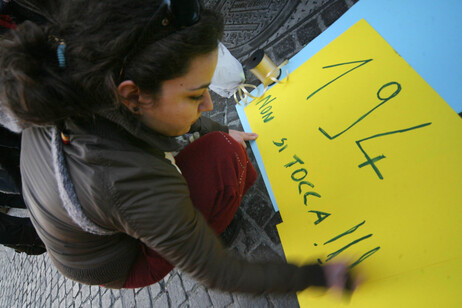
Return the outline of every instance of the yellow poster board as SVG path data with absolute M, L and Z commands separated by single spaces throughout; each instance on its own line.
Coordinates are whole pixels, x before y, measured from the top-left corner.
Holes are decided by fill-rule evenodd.
M 442 99 L 391 47 L 365 20 L 361 20 L 293 72 L 286 80 L 267 91 L 264 96 L 251 102 L 244 110 L 252 130 L 260 135 L 256 141 L 283 220 L 278 229 L 288 262 L 303 263 L 316 261 L 323 263 L 345 260 L 368 280 L 351 297 L 349 304 L 308 290 L 298 294 L 301 307 L 337 307 L 342 304 L 357 307 L 433 307 L 438 304 L 453 307 L 462 306 L 462 239 L 462 120 Z

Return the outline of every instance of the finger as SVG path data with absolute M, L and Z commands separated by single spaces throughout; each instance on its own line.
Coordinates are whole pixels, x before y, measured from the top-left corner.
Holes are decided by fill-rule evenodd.
M 353 292 L 356 287 L 356 282 L 353 278 L 351 274 L 348 274 L 346 280 L 345 286 L 345 290 L 349 292 Z
M 243 137 L 245 141 L 246 140 L 247 141 L 252 140 L 256 140 L 258 138 L 258 134 L 254 133 L 245 133 Z
M 328 284 L 328 288 L 332 288 L 331 287 L 336 289 L 343 290 L 347 281 L 348 272 L 347 269 L 346 265 L 341 263 L 333 263 L 335 264 L 330 264 L 325 266 L 325 271 Z
M 240 143 L 243 147 L 245 150 L 247 147 L 247 146 L 244 140 L 243 139 Z
M 357 273 L 359 272 L 352 272 L 351 274 L 351 278 L 352 282 L 351 287 L 352 291 L 356 290 L 359 286 L 363 285 L 367 280 L 367 275 L 363 272 Z

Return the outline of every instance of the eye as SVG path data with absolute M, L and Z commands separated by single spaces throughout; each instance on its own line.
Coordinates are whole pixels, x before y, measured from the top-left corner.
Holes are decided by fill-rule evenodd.
M 200 95 L 195 95 L 189 96 L 190 99 L 196 102 L 199 101 L 201 101 L 204 97 L 207 90 L 203 91 Z
M 194 101 L 198 101 L 203 99 L 204 98 L 204 94 L 202 94 L 198 96 L 190 96 L 189 98 Z

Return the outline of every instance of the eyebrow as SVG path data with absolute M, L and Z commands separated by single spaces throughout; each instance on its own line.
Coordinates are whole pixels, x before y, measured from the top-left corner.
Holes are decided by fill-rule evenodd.
M 189 89 L 189 91 L 193 91 L 207 88 L 209 87 L 211 83 L 207 83 L 207 84 L 202 85 L 196 88 Z

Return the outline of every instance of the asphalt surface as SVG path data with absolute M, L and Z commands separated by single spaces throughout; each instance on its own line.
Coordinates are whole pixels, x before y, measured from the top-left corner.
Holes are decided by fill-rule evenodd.
M 225 293 L 209 289 L 185 274 L 175 270 L 159 283 L 145 288 L 114 290 L 80 284 L 63 277 L 53 266 L 47 255 L 31 256 L 17 253 L 0 245 L 0 307 L 245 307 L 299 307 L 295 294 L 280 296 L 271 295 L 255 296 L 233 293 Z M 243 63 L 257 49 L 262 49 L 277 64 L 291 57 L 328 27 L 354 4 L 356 0 L 209 0 L 204 2 L 207 6 L 223 12 L 225 20 L 225 34 L 223 41 L 233 55 Z M 284 255 L 278 234 L 275 226 L 282 221 L 279 214 L 275 213 L 261 177 L 245 196 L 238 214 L 243 221 L 243 226 L 230 249 L 245 258 L 253 260 L 284 260 Z M 217 95 L 212 95 L 216 107 L 208 115 L 216 121 L 227 124 L 233 129 L 242 129 L 235 107 L 234 99 L 225 99 Z M 258 80 L 246 70 L 247 81 L 256 84 Z M 27 216 L 27 212 L 16 210 L 9 213 L 13 215 Z M 249 155 L 257 168 L 253 155 L 248 148 Z

